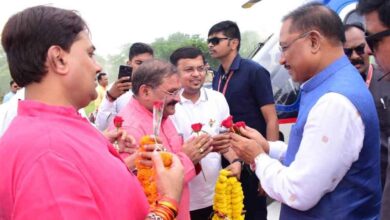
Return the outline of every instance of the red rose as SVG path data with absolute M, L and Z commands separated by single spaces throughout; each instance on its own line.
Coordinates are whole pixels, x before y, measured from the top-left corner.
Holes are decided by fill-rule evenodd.
M 162 102 L 164 101 L 156 101 L 154 102 L 153 103 L 153 107 L 157 108 L 158 109 L 162 109 L 164 103 Z
M 229 116 L 229 117 L 222 121 L 221 126 L 222 126 L 228 129 L 232 127 L 233 125 L 233 116 Z
M 200 123 L 194 123 L 196 124 L 192 124 L 191 127 L 194 133 L 195 132 L 197 133 L 201 131 L 203 125 Z
M 238 121 L 240 122 L 236 122 L 235 125 L 237 128 L 241 128 L 239 127 L 245 128 L 246 127 L 246 123 L 243 121 Z
M 124 121 L 122 117 L 118 116 L 115 116 L 113 122 L 116 128 L 118 128 L 122 127 L 122 125 L 123 121 Z

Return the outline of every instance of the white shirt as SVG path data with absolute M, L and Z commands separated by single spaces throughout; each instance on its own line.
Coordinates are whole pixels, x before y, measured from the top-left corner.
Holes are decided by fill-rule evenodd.
M 263 188 L 271 197 L 295 209 L 304 211 L 314 207 L 325 194 L 334 190 L 350 168 L 353 162 L 358 161 L 359 154 L 363 146 L 364 132 L 364 125 L 360 115 L 356 108 L 345 96 L 335 93 L 329 93 L 322 96 L 310 111 L 304 128 L 303 137 L 298 151 L 293 162 L 287 167 L 282 165 L 279 161 L 283 160 L 288 146 L 282 142 L 270 142 L 270 149 L 269 156 L 266 154 L 260 154 L 255 158 L 256 168 L 256 174 L 260 180 Z
M 1 137 L 9 126 L 12 121 L 16 116 L 17 114 L 18 104 L 19 100 L 24 100 L 25 98 L 25 89 L 24 87 L 20 89 L 19 89 L 15 95 L 7 102 L 0 105 L 0 137 Z M 86 118 L 87 118 L 84 109 L 79 109 L 79 111 L 80 115 Z
M 130 90 L 118 97 L 114 102 L 110 102 L 107 98 L 106 95 L 104 96 L 98 110 L 95 122 L 97 128 L 102 131 L 105 130 L 113 119 L 126 104 L 128 104 L 133 94 L 131 90 Z
M 175 125 L 177 131 L 183 135 L 184 140 L 188 139 L 193 135 L 191 125 L 195 123 L 203 123 L 202 131 L 206 132 L 212 136 L 218 134 L 221 122 L 229 116 L 229 108 L 226 100 L 222 93 L 209 89 L 202 88 L 200 98 L 194 103 L 181 95 L 180 99 L 180 103 L 176 104 L 175 109 L 175 114 L 171 118 Z M 196 177 L 191 180 L 189 184 L 190 192 L 190 211 L 212 206 L 213 200 L 215 184 L 221 168 L 221 155 L 215 152 L 211 152 L 200 161 L 203 174 L 199 173 Z
M 23 100 L 24 99 L 25 89 L 21 87 L 14 96 L 12 96 L 10 100 L 0 105 L 0 137 L 3 135 L 6 130 L 13 119 L 17 114 L 17 108 L 19 100 Z

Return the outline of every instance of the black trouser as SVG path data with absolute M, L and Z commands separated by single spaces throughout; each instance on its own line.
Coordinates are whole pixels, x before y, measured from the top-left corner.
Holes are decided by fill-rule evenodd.
M 246 211 L 245 220 L 267 220 L 267 213 L 266 196 L 260 196 L 258 191 L 259 181 L 255 173 L 251 171 L 249 165 L 244 165 L 241 172 L 241 176 L 240 181 L 241 181 L 244 194 L 244 208 Z M 224 168 L 229 164 L 227 160 L 222 157 L 222 164 Z
M 192 211 L 190 211 L 191 220 L 207 220 L 212 218 L 213 209 L 212 206 L 210 206 L 208 207 Z

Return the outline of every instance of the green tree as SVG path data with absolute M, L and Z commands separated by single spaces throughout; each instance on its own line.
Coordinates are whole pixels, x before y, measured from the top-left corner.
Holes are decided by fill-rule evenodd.
M 247 59 L 250 54 L 256 47 L 260 41 L 260 36 L 257 32 L 253 31 L 246 31 L 241 34 L 241 40 L 240 51 L 239 51 L 241 56 Z
M 166 38 L 159 38 L 154 41 L 151 45 L 155 52 L 155 57 L 160 59 L 169 60 L 169 57 L 173 51 L 180 47 L 189 46 L 197 47 L 202 51 L 205 56 L 206 60 L 210 63 L 211 66 L 215 68 L 218 64 L 216 60 L 211 59 L 210 54 L 209 56 L 206 40 L 202 38 L 198 35 L 190 35 L 177 32 L 171 35 Z
M 2 99 L 3 95 L 9 91 L 9 83 L 11 79 L 11 78 L 8 66 L 6 55 L 4 51 L 2 46 L 0 46 L 0 99 L 0 104 Z

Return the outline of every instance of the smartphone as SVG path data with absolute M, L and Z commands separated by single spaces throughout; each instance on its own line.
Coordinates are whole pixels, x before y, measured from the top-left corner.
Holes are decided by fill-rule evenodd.
M 129 66 L 124 65 L 120 65 L 118 75 L 118 79 L 123 78 L 121 77 L 126 77 L 126 76 L 130 77 L 130 79 L 122 82 L 131 82 L 132 72 L 132 68 Z

